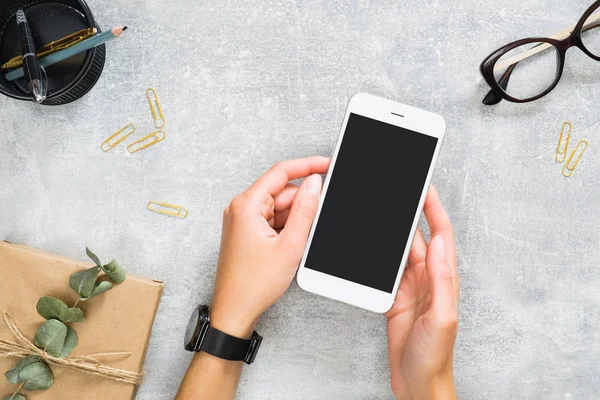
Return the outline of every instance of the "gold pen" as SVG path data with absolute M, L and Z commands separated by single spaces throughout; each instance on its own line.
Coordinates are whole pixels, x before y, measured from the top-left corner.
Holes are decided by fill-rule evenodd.
M 36 55 L 39 58 L 46 56 L 60 50 L 65 49 L 74 45 L 95 35 L 97 32 L 97 28 L 88 28 L 84 29 L 42 46 L 38 51 Z M 8 69 L 22 66 L 22 56 L 16 56 L 1 66 L 1 69 Z

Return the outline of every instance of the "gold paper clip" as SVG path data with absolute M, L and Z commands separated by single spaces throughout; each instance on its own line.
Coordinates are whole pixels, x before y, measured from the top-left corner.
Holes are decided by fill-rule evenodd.
M 157 128 L 163 128 L 166 122 L 162 108 L 160 103 L 155 89 L 149 88 L 146 92 L 150 108 L 154 122 Z
M 562 174 L 566 177 L 570 177 L 574 172 L 580 161 L 588 146 L 587 140 L 580 140 L 576 147 L 571 154 L 566 163 L 564 169 L 563 167 Z M 575 156 L 579 149 L 583 143 L 583 148 L 573 164 L 571 164 Z
M 97 28 L 86 28 L 47 44 L 39 48 L 36 55 L 39 59 L 60 50 L 65 49 L 74 45 L 95 35 L 97 32 Z M 22 56 L 19 55 L 11 59 L 1 66 L 2 69 L 16 68 L 22 65 Z
M 134 142 L 127 147 L 128 151 L 133 154 L 134 153 L 147 148 L 165 139 L 166 138 L 166 134 L 163 130 L 159 130 L 148 135 Z M 135 146 L 139 144 L 141 146 Z
M 150 201 L 147 206 L 148 209 L 154 212 L 160 213 L 161 214 L 173 216 L 178 218 L 182 218 L 182 219 L 187 217 L 189 213 L 187 209 L 183 207 L 166 203 Z
M 567 121 L 563 123 L 557 147 L 555 159 L 557 163 L 561 163 L 565 161 L 567 155 L 568 149 L 572 128 L 571 122 Z M 568 127 L 568 131 L 567 136 L 565 140 L 563 148 L 561 150 L 561 145 L 563 142 L 563 138 L 567 125 Z
M 102 143 L 101 148 L 104 152 L 108 152 L 126 139 L 133 133 L 136 131 L 137 127 L 135 123 L 130 123 L 112 135 Z M 118 136 L 122 135 L 117 141 L 111 144 L 110 141 Z

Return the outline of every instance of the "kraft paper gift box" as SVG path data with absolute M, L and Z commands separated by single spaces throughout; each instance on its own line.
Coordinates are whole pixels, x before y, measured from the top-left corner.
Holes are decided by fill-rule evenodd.
M 153 323 L 162 292 L 163 282 L 127 275 L 127 280 L 101 295 L 77 304 L 84 311 L 85 321 L 77 323 L 68 323 L 78 332 L 78 344 L 68 358 L 103 353 L 130 352 L 130 355 L 117 355 L 97 357 L 104 365 L 133 372 L 142 372 L 144 361 Z M 71 308 L 79 296 L 69 287 L 69 278 L 72 273 L 91 267 L 91 263 L 73 260 L 28 247 L 0 241 L 0 339 L 16 342 L 14 337 L 1 316 L 6 311 L 25 338 L 32 341 L 37 329 L 45 320 L 35 311 L 39 297 L 52 296 L 61 299 Z M 19 391 L 29 400 L 57 399 L 116 400 L 134 399 L 137 387 L 133 384 L 121 382 L 65 366 L 49 364 L 55 379 L 52 387 L 44 391 Z M 18 388 L 5 378 L 4 373 L 15 366 L 21 358 L 15 357 L 3 357 L 0 350 L 0 399 L 13 393 Z

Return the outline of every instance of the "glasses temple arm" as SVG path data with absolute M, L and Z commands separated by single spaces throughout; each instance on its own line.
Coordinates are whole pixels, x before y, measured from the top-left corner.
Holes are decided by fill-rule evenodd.
M 585 24 L 582 28 L 582 32 L 585 32 L 592 29 L 596 28 L 596 27 L 600 26 L 600 21 L 594 21 L 596 22 Z
M 551 47 L 553 46 L 548 43 L 543 43 L 533 48 L 514 56 L 501 61 L 494 66 L 494 69 L 504 69 Z M 582 32 L 592 29 L 600 25 L 600 12 L 592 15 L 588 18 L 586 23 L 582 28 Z M 552 39 L 563 39 L 571 33 L 576 26 L 577 25 L 573 25 L 551 36 Z

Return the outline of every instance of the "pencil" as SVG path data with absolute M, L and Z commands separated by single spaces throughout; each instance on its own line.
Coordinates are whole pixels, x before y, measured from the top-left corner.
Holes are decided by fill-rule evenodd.
M 39 60 L 41 67 L 47 67 L 62 61 L 80 53 L 87 51 L 95 47 L 105 43 L 118 37 L 128 28 L 125 26 L 117 26 L 111 30 L 100 33 L 73 46 L 59 51 L 42 58 Z M 5 76 L 8 81 L 12 81 L 24 77 L 24 72 L 23 68 L 18 68 L 5 74 Z

